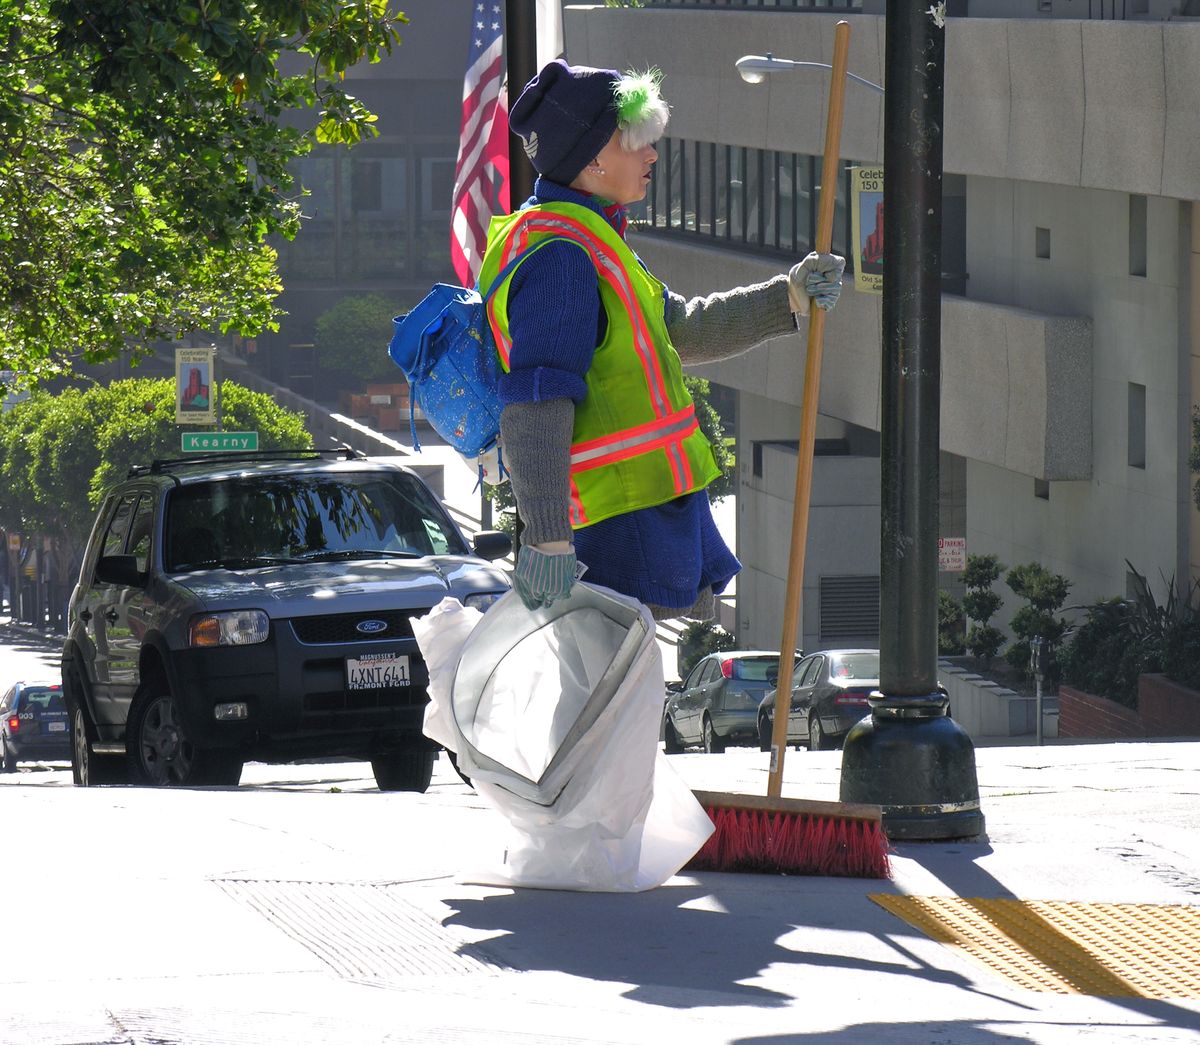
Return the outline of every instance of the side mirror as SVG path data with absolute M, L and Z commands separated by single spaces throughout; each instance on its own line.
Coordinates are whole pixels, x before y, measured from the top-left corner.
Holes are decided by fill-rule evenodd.
M 491 561 L 505 557 L 512 552 L 512 540 L 510 536 L 502 531 L 492 530 L 485 530 L 477 533 L 474 537 L 472 543 L 475 554 L 482 558 Z
M 766 680 L 772 687 L 776 687 L 778 682 L 778 669 L 773 670 L 769 670 L 766 676 Z
M 683 684 L 682 680 L 676 680 L 672 681 L 666 682 L 666 690 L 672 693 L 677 693 L 683 691 Z
M 96 568 L 96 579 L 102 583 L 131 587 L 142 587 L 145 583 L 145 574 L 138 570 L 136 557 L 131 555 L 116 555 L 101 557 Z

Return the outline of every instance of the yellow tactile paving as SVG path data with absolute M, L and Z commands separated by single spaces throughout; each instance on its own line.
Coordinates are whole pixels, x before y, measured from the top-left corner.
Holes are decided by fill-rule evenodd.
M 1165 998 L 1200 997 L 1200 908 L 1180 905 L 1088 903 L 871 894 L 870 899 L 936 940 L 954 946 L 1023 987 L 1034 991 L 1118 997 Z

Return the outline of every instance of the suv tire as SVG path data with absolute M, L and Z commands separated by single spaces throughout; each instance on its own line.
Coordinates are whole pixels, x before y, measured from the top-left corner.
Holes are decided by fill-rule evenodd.
M 437 750 L 418 742 L 405 744 L 373 758 L 371 764 L 379 791 L 403 791 L 425 793 L 431 781 Z
M 166 683 L 152 676 L 138 688 L 131 707 L 126 732 L 126 750 L 132 776 L 137 782 L 154 786 L 236 786 L 239 782 L 243 763 L 239 757 L 229 752 L 200 749 L 191 742 L 184 731 L 175 699 Z
M 6 740 L 0 736 L 0 759 L 2 759 L 2 770 L 6 773 L 11 773 L 17 771 L 17 761 L 15 756 L 10 751 Z
M 91 749 L 91 744 L 96 738 L 96 732 L 83 703 L 83 692 L 76 669 L 68 669 L 64 675 L 67 704 L 69 710 L 72 745 L 71 761 L 73 785 L 81 787 L 128 783 L 128 773 L 125 761 L 119 758 L 96 755 Z

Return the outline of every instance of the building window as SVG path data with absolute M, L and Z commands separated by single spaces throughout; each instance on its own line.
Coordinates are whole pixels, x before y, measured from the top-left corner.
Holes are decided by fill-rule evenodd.
M 659 159 L 653 170 L 653 182 L 644 207 L 630 209 L 631 220 L 645 228 L 685 236 L 719 240 L 757 252 L 792 256 L 812 249 L 819 195 L 820 157 L 673 138 L 664 138 L 658 143 Z M 848 257 L 851 235 L 849 207 L 850 173 L 843 167 L 835 212 L 833 251 Z
M 814 249 L 822 163 L 820 157 L 773 150 L 763 150 L 667 137 L 658 142 L 659 157 L 645 202 L 628 208 L 629 219 L 638 229 L 701 242 L 713 240 L 754 253 L 793 258 Z M 966 179 L 958 175 L 943 178 L 942 292 L 963 295 L 966 291 Z M 852 262 L 851 174 L 852 161 L 839 174 L 831 249 Z
M 1130 195 L 1129 200 L 1129 275 L 1143 277 L 1147 276 L 1147 197 L 1139 195 Z
M 1049 228 L 1036 227 L 1035 234 L 1035 243 L 1036 257 L 1040 259 L 1049 259 L 1051 255 L 1051 237 Z
M 1130 467 L 1145 469 L 1146 465 L 1146 389 L 1144 385 L 1131 383 L 1128 386 L 1128 463 Z

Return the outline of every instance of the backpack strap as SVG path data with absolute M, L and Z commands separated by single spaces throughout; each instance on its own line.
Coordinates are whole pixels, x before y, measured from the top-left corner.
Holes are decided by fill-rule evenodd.
M 515 255 L 498 273 L 490 288 L 485 293 L 481 291 L 481 295 L 485 309 L 488 303 L 495 293 L 521 262 L 525 260 L 534 252 L 547 244 L 559 241 L 573 243 L 582 249 L 586 249 L 582 243 L 576 238 L 564 235 L 550 235 Z

